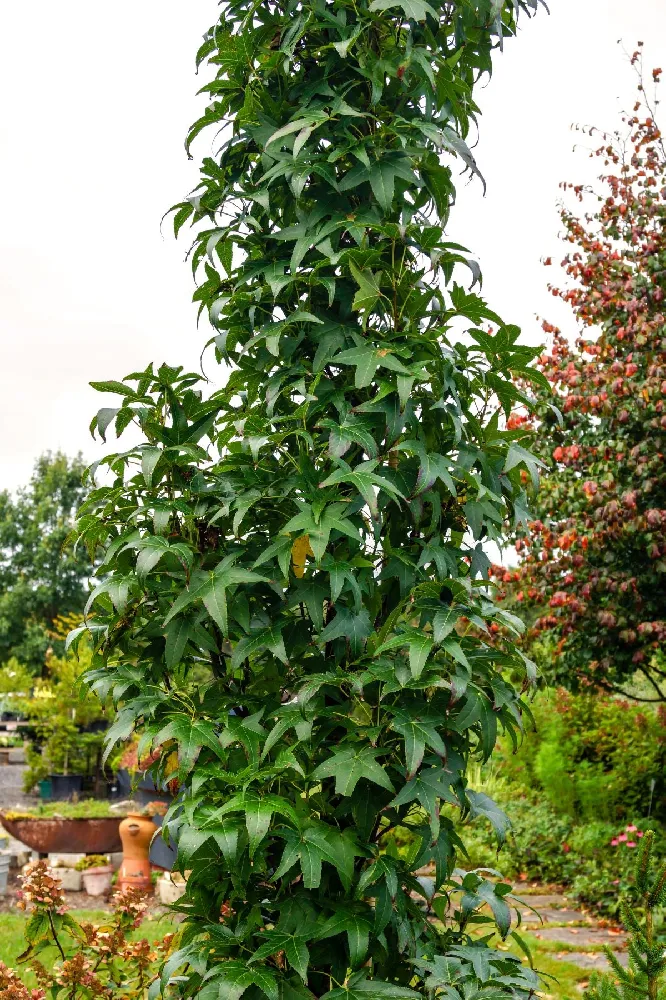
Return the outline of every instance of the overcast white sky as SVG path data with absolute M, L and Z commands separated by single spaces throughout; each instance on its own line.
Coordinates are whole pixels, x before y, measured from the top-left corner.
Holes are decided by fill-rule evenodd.
M 82 451 L 91 461 L 101 453 L 86 431 L 92 413 L 112 401 L 88 388 L 89 380 L 118 378 L 155 360 L 195 367 L 207 330 L 196 328 L 189 265 L 183 261 L 187 243 L 159 235 L 160 217 L 196 183 L 196 165 L 186 161 L 182 138 L 201 105 L 192 64 L 200 36 L 217 14 L 215 0 L 120 0 L 108 5 L 82 0 L 23 0 L 1 5 L 0 18 L 0 446 L 0 487 L 14 488 L 28 479 L 34 459 L 44 450 Z M 646 66 L 666 65 L 666 1 L 656 0 L 551 0 L 551 17 L 542 10 L 533 22 L 524 21 L 520 39 L 508 42 L 493 79 L 479 97 L 484 113 L 477 155 L 489 187 L 484 200 L 478 182 L 462 188 L 449 233 L 479 255 L 485 278 L 484 294 L 507 321 L 520 323 L 529 341 L 540 341 L 535 313 L 562 320 L 558 305 L 548 294 L 540 257 L 557 250 L 559 180 L 589 180 L 592 166 L 583 152 L 573 154 L 572 120 L 613 128 L 633 96 L 633 77 L 616 42 L 621 36 L 630 50 L 637 39 L 645 40 Z

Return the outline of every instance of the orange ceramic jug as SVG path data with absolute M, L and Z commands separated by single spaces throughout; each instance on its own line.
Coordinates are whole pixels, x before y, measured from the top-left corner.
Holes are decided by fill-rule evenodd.
M 133 886 L 147 890 L 152 889 L 149 855 L 150 844 L 157 827 L 150 819 L 143 815 L 130 813 L 118 826 L 123 848 L 123 860 L 119 872 L 118 887 L 121 891 L 128 887 Z

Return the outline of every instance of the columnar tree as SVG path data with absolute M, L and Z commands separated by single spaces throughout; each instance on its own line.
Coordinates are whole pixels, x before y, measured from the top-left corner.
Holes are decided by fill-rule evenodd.
M 491 55 L 537 2 L 388 0 L 269 2 L 226 3 L 220 21 L 207 33 L 197 61 L 212 68 L 211 102 L 189 139 L 211 126 L 220 147 L 203 161 L 201 183 L 192 197 L 174 209 L 175 228 L 195 223 L 192 259 L 200 282 L 195 297 L 214 328 L 209 346 L 228 367 L 225 388 L 206 396 L 199 376 L 163 365 L 95 386 L 123 397 L 118 407 L 101 409 L 92 430 L 140 425 L 145 442 L 104 460 L 116 479 L 94 491 L 79 524 L 83 540 L 104 547 L 103 582 L 89 599 L 98 652 L 89 683 L 119 705 L 111 741 L 140 732 L 139 758 L 154 750 L 154 772 L 182 789 L 163 826 L 178 842 L 178 866 L 188 871 L 183 948 L 167 965 L 162 981 L 168 995 L 207 997 L 415 997 L 414 989 L 471 989 L 488 982 L 499 993 L 530 995 L 537 979 L 508 954 L 490 949 L 478 960 L 467 931 L 477 909 L 489 902 L 503 934 L 509 931 L 508 887 L 474 875 L 451 881 L 458 847 L 453 814 L 490 816 L 502 834 L 506 820 L 491 802 L 465 785 L 469 757 L 488 758 L 500 728 L 519 738 L 524 707 L 520 697 L 532 670 L 508 637 L 490 640 L 491 625 L 519 626 L 492 602 L 482 541 L 497 538 L 505 522 L 526 519 L 522 473 L 535 462 L 502 421 L 522 397 L 514 379 L 529 378 L 532 353 L 477 294 L 454 280 L 454 269 L 479 280 L 477 268 L 444 234 L 458 164 L 478 172 L 465 138 L 475 117 L 474 84 L 491 69 Z M 396 827 L 408 827 L 417 846 L 407 862 L 381 852 Z M 437 930 L 422 908 L 432 907 L 445 922 L 449 897 L 459 900 L 457 929 Z M 424 889 L 414 872 L 431 864 L 434 884 Z
M 557 423 L 549 393 L 543 393 L 535 449 L 551 466 L 535 504 L 530 533 L 520 532 L 517 544 L 522 559 L 519 571 L 500 571 L 523 607 L 537 609 L 536 633 L 554 637 L 553 676 L 570 686 L 584 683 L 621 690 L 637 672 L 643 683 L 629 692 L 645 700 L 662 701 L 666 696 L 666 666 L 661 651 L 666 633 L 666 476 L 663 469 L 666 440 L 666 322 L 664 304 L 666 281 L 666 152 L 655 117 L 652 92 L 662 72 L 655 68 L 650 87 L 644 85 L 639 51 L 631 59 L 639 75 L 639 97 L 621 132 L 604 136 L 595 152 L 606 168 L 595 191 L 567 185 L 587 208 L 582 218 L 566 206 L 561 215 L 567 241 L 572 246 L 561 264 L 571 281 L 551 291 L 572 306 L 581 333 L 573 344 L 548 322 L 543 325 L 552 343 L 538 363 L 555 390 L 563 422 Z M 509 422 L 525 428 L 524 418 L 517 414 Z

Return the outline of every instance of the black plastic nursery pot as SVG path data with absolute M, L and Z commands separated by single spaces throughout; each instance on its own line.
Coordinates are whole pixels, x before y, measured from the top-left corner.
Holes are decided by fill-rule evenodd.
M 153 865 L 167 871 L 172 871 L 176 861 L 177 855 L 177 846 L 172 837 L 167 845 L 161 833 L 154 837 L 150 847 L 149 859 Z M 163 816 L 153 816 L 152 820 L 160 829 L 163 824 Z
M 158 789 L 150 774 L 145 774 L 137 786 L 133 788 L 132 776 L 127 769 L 120 768 L 116 776 L 116 783 L 120 798 L 133 798 L 139 805 L 144 806 L 153 801 L 161 801 L 169 804 L 174 798 L 165 785 Z
M 83 785 L 83 776 L 79 774 L 66 775 L 52 774 L 48 776 L 51 783 L 51 798 L 56 801 L 65 801 L 70 800 L 73 796 L 81 793 Z
M 104 733 L 109 727 L 109 721 L 105 719 L 100 720 L 96 720 L 81 727 L 81 731 L 85 733 Z

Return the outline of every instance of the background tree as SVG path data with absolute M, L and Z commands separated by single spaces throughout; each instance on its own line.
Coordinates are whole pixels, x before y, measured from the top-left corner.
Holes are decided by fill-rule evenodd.
M 161 985 L 168 996 L 226 997 L 418 997 L 412 987 L 466 995 L 486 984 L 494 995 L 531 996 L 538 980 L 516 960 L 468 934 L 480 908 L 489 903 L 503 936 L 510 931 L 509 886 L 471 873 L 462 884 L 452 878 L 459 835 L 439 805 L 451 802 L 463 816 L 490 816 L 502 836 L 507 820 L 488 798 L 466 787 L 467 761 L 491 755 L 500 728 L 519 738 L 524 705 L 507 672 L 526 688 L 532 668 L 506 636 L 490 642 L 489 626 L 520 624 L 491 602 L 482 540 L 497 538 L 506 519 L 526 519 L 522 470 L 536 477 L 536 460 L 517 443 L 524 432 L 503 429 L 504 418 L 524 397 L 515 384 L 535 356 L 478 296 L 453 280 L 454 269 L 480 277 L 462 248 L 446 242 L 443 228 L 455 191 L 445 151 L 478 173 L 465 139 L 476 112 L 473 87 L 531 2 L 456 2 L 434 7 L 420 0 L 264 2 L 227 3 L 198 54 L 216 73 L 204 89 L 213 100 L 189 134 L 222 129 L 219 151 L 203 160 L 201 186 L 174 213 L 176 231 L 190 219 L 196 225 L 192 259 L 200 282 L 195 298 L 213 323 L 215 355 L 231 367 L 225 388 L 205 398 L 200 377 L 164 365 L 95 387 L 123 396 L 117 409 L 103 408 L 92 424 L 100 433 L 138 423 L 145 442 L 103 460 L 117 478 L 91 494 L 78 524 L 83 541 L 104 546 L 103 582 L 90 597 L 97 651 L 89 682 L 119 706 L 109 743 L 140 732 L 139 758 L 156 749 L 155 777 L 180 780 L 183 791 L 165 819 L 164 832 L 178 840 L 178 867 L 188 871 L 183 948 L 166 965 Z M 386 834 L 405 825 L 422 844 L 412 865 L 383 853 Z M 432 892 L 415 879 L 415 869 L 434 864 Z M 446 922 L 442 934 L 411 893 Z M 445 918 L 454 899 L 457 919 Z
M 644 690 L 632 689 L 633 694 L 646 700 L 666 699 L 666 662 L 661 651 L 666 632 L 666 327 L 664 304 L 666 279 L 666 152 L 654 113 L 660 69 L 653 70 L 654 99 L 644 89 L 640 53 L 630 59 L 639 76 L 639 96 L 632 113 L 623 118 L 629 133 L 602 134 L 603 144 L 594 152 L 608 169 L 596 190 L 565 184 L 588 209 L 581 218 L 566 206 L 561 213 L 566 239 L 572 248 L 561 264 L 572 282 L 552 293 L 571 305 L 582 333 L 572 345 L 556 327 L 543 323 L 552 343 L 538 362 L 553 387 L 563 420 L 559 423 L 551 407 L 552 397 L 543 390 L 535 448 L 550 467 L 533 508 L 535 515 L 528 532 L 521 527 L 516 543 L 521 561 L 519 570 L 495 569 L 520 605 L 536 618 L 532 635 L 553 637 L 546 654 L 555 679 L 573 687 L 584 682 L 615 690 L 630 681 L 637 671 Z M 509 425 L 527 427 L 528 418 L 514 413 Z
M 91 562 L 84 550 L 76 552 L 63 546 L 73 527 L 76 513 L 86 493 L 83 483 L 84 464 L 80 455 L 71 459 L 60 453 L 46 453 L 37 460 L 30 483 L 14 496 L 8 491 L 0 492 L 0 664 L 13 657 L 34 669 L 42 667 L 48 645 L 62 646 L 48 632 L 57 616 L 82 611 L 86 598 L 86 582 L 91 574 Z

